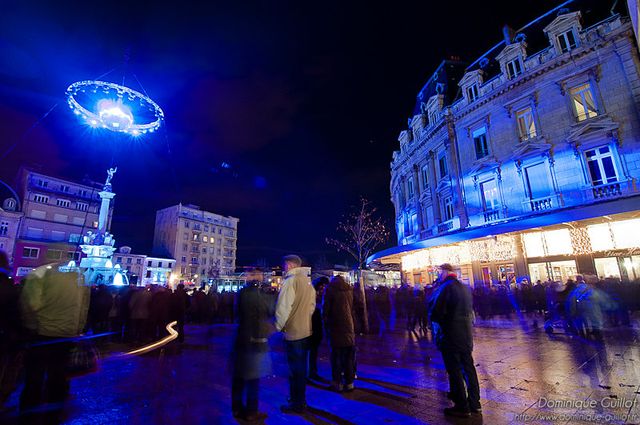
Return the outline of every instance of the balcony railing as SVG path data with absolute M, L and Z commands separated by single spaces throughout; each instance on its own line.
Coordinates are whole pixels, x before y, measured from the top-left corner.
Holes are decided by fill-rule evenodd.
M 460 221 L 458 217 L 455 217 L 451 219 L 441 223 L 436 226 L 438 234 L 439 233 L 443 233 L 451 231 L 460 228 Z
M 483 212 L 483 214 L 484 222 L 487 223 L 492 222 L 498 220 L 503 217 L 501 217 L 501 215 L 500 210 L 495 209 L 497 210 L 492 210 Z
M 538 198 L 530 199 L 523 201 L 525 212 L 539 212 L 557 208 L 561 205 L 556 194 L 552 194 L 547 196 Z
M 473 227 L 478 226 L 482 226 L 486 224 L 498 221 L 506 218 L 506 212 L 501 208 L 497 208 L 499 209 L 494 209 L 480 212 L 469 217 L 469 226 Z
M 596 186 L 592 187 L 593 198 L 597 200 L 604 199 L 615 198 L 621 196 L 623 193 L 623 187 L 621 182 L 610 183 Z

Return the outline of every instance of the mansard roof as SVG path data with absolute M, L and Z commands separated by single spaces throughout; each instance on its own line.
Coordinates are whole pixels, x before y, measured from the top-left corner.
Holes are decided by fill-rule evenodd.
M 622 15 L 629 15 L 623 3 L 612 0 L 571 0 L 560 4 L 543 15 L 537 18 L 515 31 L 513 39 L 509 40 L 510 43 L 525 41 L 527 45 L 527 51 L 529 56 L 549 47 L 549 40 L 544 30 L 559 17 L 566 14 L 573 16 L 575 12 L 581 12 L 583 29 L 599 23 L 616 12 Z M 475 61 L 466 70 L 482 69 L 485 73 L 485 82 L 502 72 L 495 58 L 506 48 L 506 43 L 503 39 Z
M 463 75 L 465 69 L 468 64 L 457 60 L 449 59 L 441 62 L 441 63 L 418 94 L 412 116 L 422 113 L 429 99 L 436 94 L 442 94 L 444 97 L 444 106 L 451 104 L 458 94 L 458 83 Z

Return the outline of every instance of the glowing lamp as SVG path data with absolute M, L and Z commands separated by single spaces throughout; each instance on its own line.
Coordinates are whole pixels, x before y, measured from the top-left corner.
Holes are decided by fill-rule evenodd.
M 134 120 L 129 108 L 125 106 L 120 102 L 116 102 L 106 99 L 104 99 L 98 102 L 98 115 L 100 119 L 108 128 L 112 128 L 124 130 L 128 130 L 133 124 Z
M 148 96 L 124 86 L 112 83 L 101 81 L 86 80 L 71 84 L 66 90 L 67 102 L 74 114 L 83 118 L 86 123 L 95 128 L 100 127 L 110 131 L 124 133 L 135 136 L 156 131 L 164 119 L 164 114 L 161 108 Z

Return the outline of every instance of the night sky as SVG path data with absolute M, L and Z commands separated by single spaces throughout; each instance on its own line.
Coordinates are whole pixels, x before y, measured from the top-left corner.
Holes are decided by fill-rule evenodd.
M 405 128 L 419 90 L 444 57 L 454 55 L 471 62 L 501 39 L 501 27 L 507 23 L 516 29 L 561 1 L 511 2 L 473 1 L 461 2 L 302 2 L 266 1 L 259 3 L 205 1 L 199 6 L 186 1 L 38 2 L 23 0 L 3 0 L 0 21 L 0 178 L 12 184 L 19 166 L 28 165 L 64 178 L 104 180 L 108 166 L 119 166 L 113 182 L 117 195 L 112 230 L 119 245 L 131 245 L 136 253 L 151 253 L 155 210 L 178 203 L 194 203 L 210 211 L 239 217 L 238 265 L 246 265 L 263 258 L 274 264 L 284 253 L 299 252 L 312 264 L 322 256 L 335 263 L 346 259 L 324 243 L 325 237 L 333 236 L 336 223 L 362 195 L 373 201 L 392 229 L 394 215 L 389 193 L 389 165 L 399 132 Z M 146 91 L 165 110 L 166 122 L 161 132 L 137 140 L 91 131 L 78 122 L 64 102 L 65 87 L 78 80 L 94 79 L 111 70 L 103 79 Z M 388 246 L 394 245 L 394 232 Z

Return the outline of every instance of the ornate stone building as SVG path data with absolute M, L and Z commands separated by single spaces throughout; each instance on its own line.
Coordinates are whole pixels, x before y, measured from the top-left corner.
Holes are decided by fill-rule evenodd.
M 640 279 L 640 238 L 631 237 L 640 227 L 640 200 L 637 184 L 640 173 L 640 64 L 634 32 L 624 5 L 613 15 L 609 2 L 573 1 L 567 9 L 557 8 L 515 31 L 505 27 L 503 40 L 470 65 L 444 60 L 420 92 L 408 128 L 399 134 L 400 150 L 394 153 L 391 165 L 391 193 L 396 212 L 397 247 L 375 254 L 368 261 L 384 263 L 401 262 L 407 281 L 425 283 L 433 279 L 434 266 L 445 261 L 458 264 L 461 278 L 470 283 L 494 283 L 518 278 L 564 280 L 580 272 L 628 279 Z

